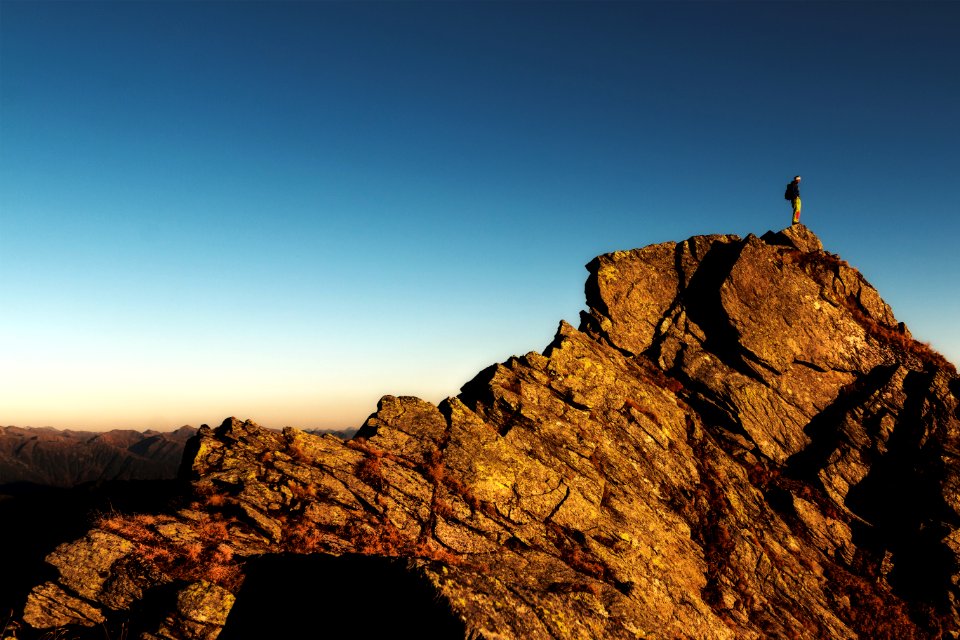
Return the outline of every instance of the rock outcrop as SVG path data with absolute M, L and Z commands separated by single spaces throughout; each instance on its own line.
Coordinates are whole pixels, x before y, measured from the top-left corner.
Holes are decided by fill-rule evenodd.
M 350 441 L 291 429 L 275 432 L 231 418 L 215 429 L 202 428 L 186 450 L 184 503 L 165 512 L 101 518 L 83 538 L 61 546 L 46 559 L 59 576 L 32 589 L 23 616 L 34 629 L 120 624 L 132 639 L 204 639 L 245 637 L 232 627 L 259 565 L 271 558 L 397 559 L 453 622 L 443 638 L 697 638 L 957 638 L 960 531 L 958 378 L 955 367 L 910 335 L 862 275 L 828 251 L 801 225 L 761 237 L 703 236 L 600 256 L 588 264 L 587 303 L 578 329 L 563 322 L 549 347 L 488 368 L 439 406 L 413 397 L 386 397 Z M 379 597 L 401 601 L 418 591 L 411 588 Z

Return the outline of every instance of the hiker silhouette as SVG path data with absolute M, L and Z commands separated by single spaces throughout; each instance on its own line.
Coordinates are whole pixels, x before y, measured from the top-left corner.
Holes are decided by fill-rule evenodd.
M 784 196 L 786 200 L 790 201 L 792 209 L 792 225 L 799 224 L 801 212 L 801 202 L 799 185 L 801 180 L 801 176 L 796 175 L 791 182 L 787 184 Z

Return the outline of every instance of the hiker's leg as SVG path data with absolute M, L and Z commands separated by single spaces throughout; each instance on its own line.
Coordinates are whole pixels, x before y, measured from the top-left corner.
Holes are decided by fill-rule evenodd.
M 793 216 L 793 223 L 799 223 L 801 211 L 801 200 L 798 196 L 793 202 L 794 207 Z

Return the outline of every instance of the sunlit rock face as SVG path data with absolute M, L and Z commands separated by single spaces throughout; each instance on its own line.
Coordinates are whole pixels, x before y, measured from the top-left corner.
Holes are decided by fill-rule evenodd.
M 305 585 L 341 580 L 370 558 L 401 565 L 415 582 L 382 590 L 386 577 L 341 594 L 376 616 L 404 618 L 404 611 L 418 611 L 424 637 L 515 638 L 956 638 L 960 500 L 958 490 L 958 379 L 955 367 L 911 336 L 863 276 L 832 253 L 803 225 L 761 236 L 706 235 L 598 257 L 588 265 L 587 306 L 578 328 L 562 322 L 550 346 L 487 368 L 439 406 L 413 397 L 386 396 L 351 440 L 269 429 L 231 418 L 215 429 L 202 428 L 185 449 L 184 497 L 162 512 L 100 518 L 84 538 L 62 545 L 47 558 L 59 577 L 32 589 L 23 617 L 35 629 L 117 626 L 144 639 L 208 639 L 236 636 L 263 591 L 262 567 L 271 567 L 272 599 L 301 597 Z M 308 560 L 337 557 L 337 568 Z M 362 625 L 353 606 L 348 624 Z M 406 605 L 384 610 L 383 601 Z

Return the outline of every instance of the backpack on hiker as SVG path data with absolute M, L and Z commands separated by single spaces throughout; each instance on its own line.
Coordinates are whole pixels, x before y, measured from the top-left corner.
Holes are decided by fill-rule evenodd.
M 794 182 L 789 182 L 786 186 L 784 197 L 787 200 L 793 200 L 795 197 L 795 191 Z

